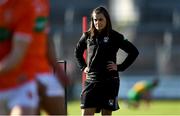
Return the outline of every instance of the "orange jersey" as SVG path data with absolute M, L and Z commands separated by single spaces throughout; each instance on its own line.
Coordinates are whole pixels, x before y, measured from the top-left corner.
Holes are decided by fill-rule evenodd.
M 48 24 L 49 8 L 49 1 L 47 0 L 34 0 L 37 18 L 36 19 L 36 24 L 34 30 L 35 28 L 34 33 L 34 37 L 36 40 L 36 48 L 35 48 L 37 55 L 36 59 L 37 61 L 37 71 L 38 73 L 49 72 L 51 71 L 51 68 L 48 62 L 47 55 L 47 42 L 46 44 L 48 37 L 47 39 L 48 35 Z
M 32 36 L 34 25 L 34 21 L 36 17 L 35 12 L 35 10 L 31 0 L 6 0 L 8 1 L 4 4 L 0 4 L 0 61 L 4 58 L 10 53 L 12 46 L 12 38 L 15 33 L 20 33 L 27 34 L 31 36 Z M 32 50 L 36 41 L 32 38 L 32 41 L 22 62 L 17 66 L 9 72 L 0 75 L 0 90 L 17 87 L 19 85 L 23 83 L 21 81 L 26 82 L 34 78 L 34 75 L 36 71 L 35 66 L 35 64 L 33 60 L 36 58 L 32 57 L 34 54 Z M 25 79 L 23 75 L 27 75 Z

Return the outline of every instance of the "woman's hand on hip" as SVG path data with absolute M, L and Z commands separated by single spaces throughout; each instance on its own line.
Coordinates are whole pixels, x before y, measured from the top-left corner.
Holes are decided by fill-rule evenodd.
M 116 64 L 112 61 L 108 61 L 107 69 L 110 71 L 117 71 L 117 64 Z

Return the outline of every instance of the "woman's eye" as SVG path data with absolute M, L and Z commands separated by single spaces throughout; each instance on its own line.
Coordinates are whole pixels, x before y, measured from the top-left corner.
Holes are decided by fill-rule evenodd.
M 99 19 L 99 21 L 102 21 L 104 19 Z

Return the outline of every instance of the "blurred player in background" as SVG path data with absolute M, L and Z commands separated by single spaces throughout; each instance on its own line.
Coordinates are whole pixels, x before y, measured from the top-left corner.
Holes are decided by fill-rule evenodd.
M 35 4 L 35 7 L 37 11 L 37 16 L 35 29 L 34 36 L 36 40 L 36 45 L 34 49 L 35 51 L 36 49 L 36 55 L 37 67 L 36 65 L 37 70 L 37 74 L 36 74 L 40 99 L 39 109 L 39 113 L 40 113 L 40 109 L 43 109 L 47 114 L 52 115 L 66 115 L 65 98 L 64 87 L 68 85 L 69 83 L 68 77 L 65 74 L 61 67 L 57 63 L 54 46 L 53 40 L 50 35 L 49 32 L 48 19 L 50 7 L 49 4 L 49 0 L 34 0 Z M 55 75 L 53 72 L 53 68 L 56 73 Z
M 140 103 L 142 100 L 145 101 L 146 105 L 149 106 L 150 104 L 150 102 L 152 98 L 152 90 L 156 88 L 158 86 L 159 82 L 159 80 L 157 79 L 155 79 L 151 81 L 140 81 L 134 84 L 132 88 L 129 90 L 128 94 L 127 98 L 128 96 L 128 102 L 127 100 L 128 106 L 129 107 L 138 108 L 140 105 Z
M 38 95 L 36 85 L 34 78 L 35 73 L 36 69 L 35 68 L 35 64 L 33 58 L 34 51 L 32 51 L 35 40 L 32 36 L 34 26 L 35 14 L 35 10 L 31 0 L 0 0 L 0 115 L 31 115 L 36 114 L 38 102 Z

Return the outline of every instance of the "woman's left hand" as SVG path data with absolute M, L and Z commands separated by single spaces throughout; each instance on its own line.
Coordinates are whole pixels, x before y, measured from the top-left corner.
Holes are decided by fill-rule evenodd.
M 112 61 L 108 61 L 107 69 L 110 71 L 117 71 L 117 64 L 116 64 Z

